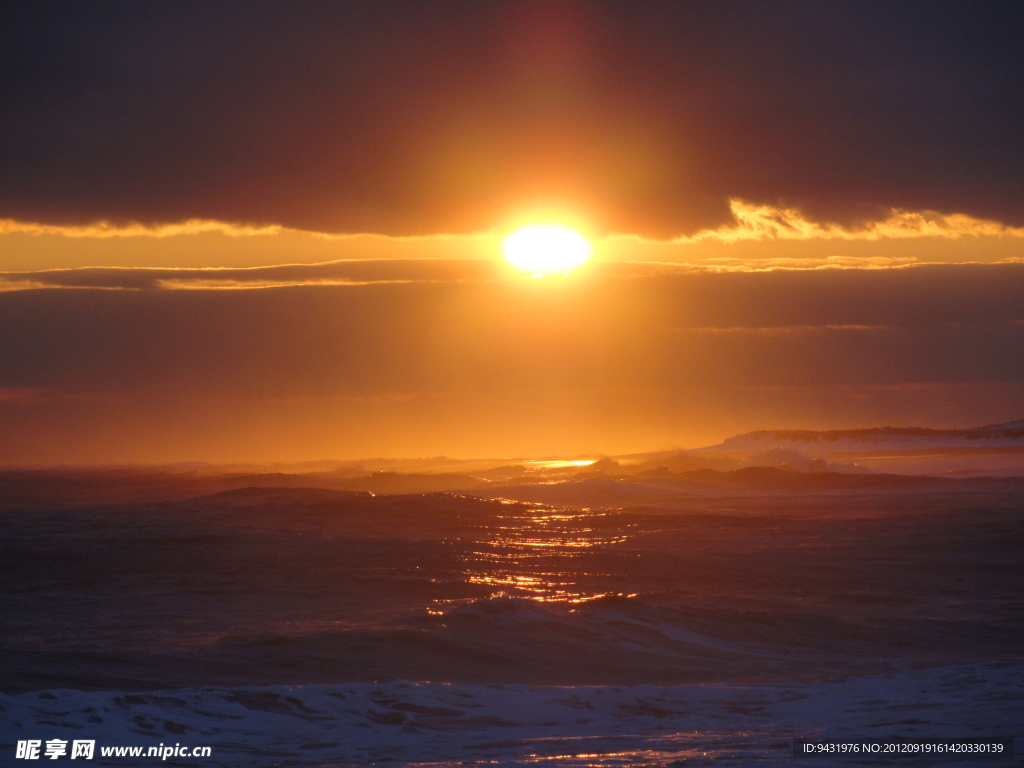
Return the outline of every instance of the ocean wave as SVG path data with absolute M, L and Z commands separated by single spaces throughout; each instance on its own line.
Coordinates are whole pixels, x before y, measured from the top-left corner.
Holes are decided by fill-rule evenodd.
M 546 762 L 560 766 L 702 764 L 727 765 L 788 765 L 792 738 L 990 738 L 1012 736 L 1024 718 L 1024 662 L 938 668 L 850 679 L 841 682 L 656 686 L 579 686 L 481 685 L 399 682 L 327 685 L 213 687 L 139 693 L 56 690 L 0 697 L 0 760 L 12 757 L 16 739 L 95 739 L 98 745 L 168 745 L 211 746 L 213 765 L 285 765 L 306 767 L 369 763 L 456 765 L 472 759 L 502 765 Z M 97 752 L 96 765 L 132 765 L 125 758 L 103 760 Z
M 864 674 L 894 671 L 897 660 L 880 654 L 871 629 L 812 613 L 781 616 L 722 610 L 699 610 L 662 606 L 631 596 L 613 594 L 572 603 L 500 596 L 461 602 L 444 609 L 413 610 L 382 625 L 326 627 L 303 631 L 226 635 L 217 642 L 217 653 L 230 663 L 256 665 L 266 671 L 287 660 L 293 669 L 302 668 L 307 680 L 313 670 L 329 679 L 365 680 L 407 677 L 469 683 L 524 683 L 550 685 L 765 681 L 789 676 L 804 680 L 821 679 L 838 674 Z M 837 651 L 843 651 L 843 662 L 836 662 Z

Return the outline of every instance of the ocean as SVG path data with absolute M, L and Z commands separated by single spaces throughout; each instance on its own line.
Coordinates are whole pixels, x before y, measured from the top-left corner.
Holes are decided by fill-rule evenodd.
M 805 487 L 585 482 L 503 487 L 485 492 L 383 494 L 300 487 L 244 487 L 198 496 L 141 490 L 131 499 L 107 500 L 77 491 L 62 499 L 11 495 L 1 517 L 4 590 L 0 624 L 0 761 L 13 757 L 18 740 L 89 739 L 102 746 L 210 746 L 210 758 L 170 756 L 167 764 L 318 766 L 363 765 L 773 765 L 791 762 L 794 739 L 1013 738 L 1024 730 L 1024 508 L 1019 482 L 1007 480 L 827 487 L 820 479 Z M 133 759 L 96 754 L 97 764 L 130 765 Z

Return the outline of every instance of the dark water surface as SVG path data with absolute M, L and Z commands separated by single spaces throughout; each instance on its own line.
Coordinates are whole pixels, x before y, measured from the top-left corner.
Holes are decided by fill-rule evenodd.
M 127 487 L 119 478 L 73 477 L 63 486 L 24 475 L 0 512 L 0 765 L 14 765 L 18 740 L 94 739 L 98 746 L 205 745 L 214 751 L 208 760 L 170 758 L 166 765 L 283 766 L 558 766 L 779 765 L 791 763 L 793 739 L 1014 737 L 1024 734 L 1024 487 L 1019 481 L 933 481 L 907 478 L 819 477 L 774 471 L 623 481 L 601 479 L 492 488 L 487 497 L 448 493 L 382 496 L 316 488 L 241 488 L 191 499 L 166 476 Z M 96 765 L 145 765 L 153 761 L 96 755 Z M 860 764 L 849 761 L 799 761 L 802 765 Z
M 1020 659 L 1024 653 L 1024 508 L 1019 490 L 968 484 L 953 489 L 771 494 L 704 494 L 608 508 L 555 506 L 445 494 L 382 496 L 313 489 L 242 489 L 186 501 L 65 508 L 10 508 L 0 514 L 0 566 L 5 587 L 0 614 L 0 691 L 9 694 L 52 688 L 129 691 L 206 685 L 329 684 L 400 679 L 441 682 L 600 685 L 820 681 L 934 666 Z

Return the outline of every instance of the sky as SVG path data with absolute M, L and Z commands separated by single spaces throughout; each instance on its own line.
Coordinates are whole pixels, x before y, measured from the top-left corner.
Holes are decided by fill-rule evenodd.
M 707 445 L 748 429 L 904 425 L 962 427 L 1024 418 L 1024 49 L 1024 13 L 1018 3 L 589 2 L 230 2 L 208 3 L 42 2 L 4 7 L 0 45 L 0 465 L 271 461 L 369 457 L 600 455 Z M 573 274 L 532 280 L 500 261 L 500 239 L 517 225 L 553 220 L 576 227 L 594 242 L 594 260 Z

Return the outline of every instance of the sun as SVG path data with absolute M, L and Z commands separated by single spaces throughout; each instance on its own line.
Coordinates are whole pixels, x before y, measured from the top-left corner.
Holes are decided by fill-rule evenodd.
M 504 258 L 514 267 L 536 276 L 550 274 L 564 274 L 585 264 L 591 257 L 593 249 L 591 243 L 577 231 L 567 226 L 555 224 L 534 224 L 519 228 L 503 239 L 502 248 Z

